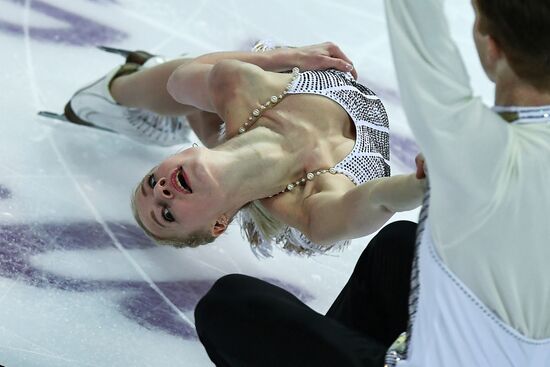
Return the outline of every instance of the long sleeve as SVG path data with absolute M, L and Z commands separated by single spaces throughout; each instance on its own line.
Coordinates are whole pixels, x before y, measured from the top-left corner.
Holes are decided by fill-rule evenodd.
M 507 144 L 509 137 L 508 126 L 478 98 L 473 96 L 467 73 L 457 48 L 450 36 L 441 0 L 386 0 L 386 11 L 393 55 L 404 108 L 412 130 L 426 158 L 429 171 L 432 190 L 431 219 L 435 237 L 447 244 L 460 240 L 465 223 L 475 217 L 482 221 L 483 212 L 480 206 L 492 193 L 489 185 L 479 185 L 479 182 L 496 182 L 499 178 L 499 166 L 505 165 Z
M 550 301 L 550 270 L 546 261 L 550 256 L 550 170 L 550 124 L 509 125 L 471 93 L 468 76 L 459 53 L 451 38 L 443 9 L 443 0 L 386 0 L 386 12 L 392 49 L 403 105 L 411 128 L 426 158 L 431 190 L 429 220 L 434 243 L 444 262 L 480 299 L 504 321 L 528 337 L 550 337 L 550 317 L 547 306 Z

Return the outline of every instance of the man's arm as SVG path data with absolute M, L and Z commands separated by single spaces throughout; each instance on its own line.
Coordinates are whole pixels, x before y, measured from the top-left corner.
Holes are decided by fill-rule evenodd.
M 304 201 L 305 214 L 307 219 L 306 227 L 303 233 L 316 243 L 325 244 L 333 243 L 336 241 L 361 237 L 372 233 L 379 229 L 397 212 L 412 210 L 421 204 L 425 188 L 425 179 L 418 180 L 415 174 L 379 178 L 364 183 L 345 193 L 323 192 L 313 195 Z
M 463 235 L 462 231 L 476 221 L 481 222 L 483 209 L 493 197 L 500 170 L 506 163 L 507 156 L 506 151 L 510 137 L 508 125 L 473 95 L 469 82 L 469 78 L 459 52 L 450 35 L 444 12 L 442 0 L 386 0 L 386 13 L 393 55 L 403 106 L 413 133 L 425 156 L 429 169 L 431 193 L 430 218 L 434 235 L 442 243 L 451 243 Z

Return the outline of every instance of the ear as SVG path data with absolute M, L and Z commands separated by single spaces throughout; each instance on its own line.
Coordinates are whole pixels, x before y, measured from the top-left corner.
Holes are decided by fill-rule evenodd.
M 501 58 L 505 57 L 504 53 L 503 53 L 500 45 L 491 35 L 487 35 L 487 42 L 486 46 L 487 50 L 487 54 L 488 60 L 490 64 L 496 65 Z
M 214 225 L 211 230 L 211 234 L 215 237 L 217 237 L 224 233 L 227 228 L 229 224 L 229 220 L 225 214 L 222 214 L 216 221 Z

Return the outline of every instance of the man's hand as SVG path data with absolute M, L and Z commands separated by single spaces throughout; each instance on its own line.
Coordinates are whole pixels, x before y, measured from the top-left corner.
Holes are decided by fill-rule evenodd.
M 355 79 L 357 77 L 357 73 L 351 61 L 341 50 L 338 46 L 330 42 L 326 42 L 321 44 L 292 48 L 284 48 L 273 51 L 278 52 L 284 52 L 286 57 L 288 57 L 288 61 L 302 70 L 318 70 L 335 69 L 346 72 L 351 72 Z
M 427 174 L 427 168 L 424 157 L 421 152 L 415 157 L 416 171 L 416 177 L 417 179 L 421 179 L 426 178 Z

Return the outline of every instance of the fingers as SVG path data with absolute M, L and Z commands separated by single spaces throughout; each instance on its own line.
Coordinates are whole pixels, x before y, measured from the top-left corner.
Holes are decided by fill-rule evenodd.
M 416 174 L 417 175 L 415 175 L 417 179 L 422 179 L 426 177 L 424 170 L 420 167 L 417 167 Z
M 321 44 L 303 47 L 296 49 L 297 54 L 300 55 L 301 61 L 296 64 L 305 70 L 319 70 L 334 69 L 346 72 L 350 72 L 357 80 L 357 73 L 351 61 L 341 50 L 338 46 L 331 42 L 326 42 Z
M 341 59 L 347 62 L 348 64 L 353 65 L 352 61 L 344 54 L 338 46 L 331 42 L 326 42 L 325 44 L 330 57 Z
M 358 75 L 356 70 L 353 66 L 352 64 L 352 68 L 351 73 L 355 80 L 356 79 L 357 81 Z
M 357 73 L 353 65 L 353 63 L 341 49 L 335 44 L 331 42 L 325 42 L 325 46 L 331 58 L 343 60 L 345 63 L 345 68 L 342 68 L 334 66 L 333 67 L 339 70 L 347 72 L 351 72 L 355 79 L 357 79 Z
M 425 162 L 424 158 L 421 153 L 415 157 L 416 171 L 416 178 L 418 179 L 422 179 L 426 177 Z
M 331 68 L 346 72 L 349 72 L 353 70 L 353 66 L 347 62 L 341 59 L 331 57 L 327 56 L 320 56 L 319 58 L 318 67 L 321 69 L 331 69 Z

